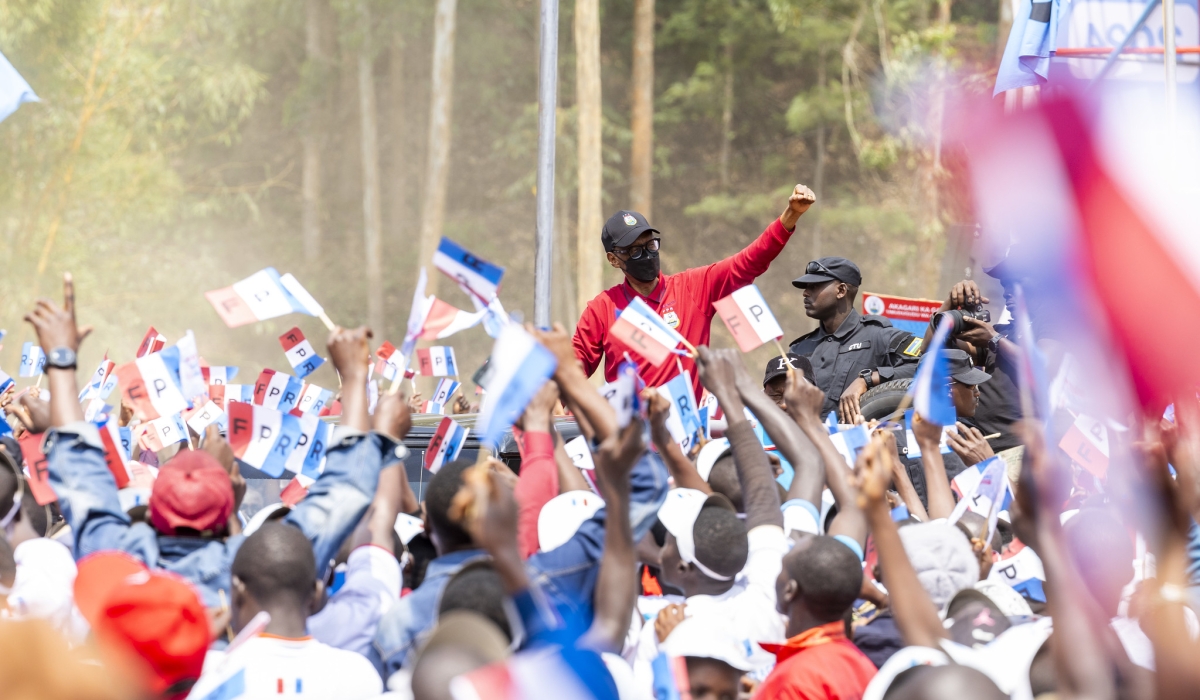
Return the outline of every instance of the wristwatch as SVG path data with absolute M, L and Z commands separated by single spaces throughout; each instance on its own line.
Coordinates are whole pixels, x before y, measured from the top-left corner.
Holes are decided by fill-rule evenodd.
M 47 366 L 58 369 L 75 369 L 77 365 L 77 358 L 75 350 L 65 347 L 58 347 L 51 350 L 48 354 L 46 360 Z
M 1000 341 L 1002 338 L 1001 334 L 995 333 L 989 340 L 987 344 L 988 349 L 992 352 L 998 354 L 1000 347 Z
M 868 389 L 873 386 L 873 377 L 874 371 L 870 369 L 864 369 L 859 372 L 859 376 L 863 379 Z

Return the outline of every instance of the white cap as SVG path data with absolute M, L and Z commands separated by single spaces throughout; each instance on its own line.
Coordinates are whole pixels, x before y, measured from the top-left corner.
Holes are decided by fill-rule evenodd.
M 281 503 L 275 503 L 265 506 L 254 514 L 249 520 L 243 530 L 243 534 L 248 537 L 256 532 L 267 520 L 273 514 L 282 508 L 288 507 Z
M 138 506 L 148 506 L 151 492 L 151 488 L 139 487 L 126 487 L 118 491 L 118 498 L 120 503 L 121 511 L 127 513 L 131 509 Z
M 62 632 L 72 633 L 72 615 L 74 607 L 73 587 L 77 572 L 76 563 L 69 549 L 58 541 L 45 538 L 34 538 L 21 543 L 14 550 L 14 559 L 16 566 L 16 576 L 11 592 L 8 596 L 8 607 L 16 618 L 37 618 L 47 620 Z
M 708 441 L 700 450 L 696 459 L 696 468 L 701 478 L 707 482 L 711 473 L 713 467 L 718 460 L 727 452 L 732 448 L 727 437 Z
M 660 643 L 660 650 L 670 656 L 679 657 L 709 658 L 719 660 L 740 671 L 750 671 L 754 665 L 748 653 L 751 650 L 740 644 L 734 637 L 730 622 L 710 611 L 686 618 L 675 627 L 664 642 Z
M 864 690 L 861 700 L 882 700 L 892 683 L 899 674 L 917 666 L 943 666 L 951 663 L 947 653 L 932 648 L 917 646 L 908 646 L 900 649 L 889 658 L 879 670 Z
M 604 506 L 604 500 L 590 491 L 576 490 L 562 493 L 548 501 L 542 508 L 538 518 L 538 535 L 540 551 L 547 552 L 558 548 L 572 538 L 582 524 L 593 517 L 598 510 Z
M 677 488 L 669 491 L 665 500 L 658 512 L 658 518 L 663 525 L 676 539 L 678 551 L 683 561 L 694 565 L 710 578 L 722 581 L 728 581 L 733 578 L 716 573 L 697 560 L 695 553 L 694 525 L 701 511 L 711 501 L 716 505 L 732 510 L 727 500 L 721 496 L 710 495 L 694 489 Z
M 399 513 L 395 522 L 394 528 L 402 543 L 407 546 L 416 535 L 424 532 L 424 523 L 420 518 L 404 513 Z

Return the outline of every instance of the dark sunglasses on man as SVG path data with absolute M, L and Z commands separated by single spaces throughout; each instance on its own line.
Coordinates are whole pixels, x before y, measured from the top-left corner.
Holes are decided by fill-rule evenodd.
M 633 260 L 638 260 L 648 253 L 657 253 L 660 248 L 660 238 L 655 238 L 643 245 L 632 246 L 627 248 L 613 248 L 614 252 Z

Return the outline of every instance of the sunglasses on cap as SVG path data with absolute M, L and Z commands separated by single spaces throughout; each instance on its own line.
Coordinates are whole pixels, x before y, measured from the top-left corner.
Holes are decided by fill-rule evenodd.
M 805 270 L 806 274 L 823 274 L 831 277 L 835 279 L 839 279 L 836 275 L 819 261 L 814 260 L 808 263 Z
M 625 248 L 614 248 L 613 251 L 634 260 L 640 259 L 648 253 L 658 252 L 660 248 L 660 238 L 654 238 L 643 245 L 632 246 Z

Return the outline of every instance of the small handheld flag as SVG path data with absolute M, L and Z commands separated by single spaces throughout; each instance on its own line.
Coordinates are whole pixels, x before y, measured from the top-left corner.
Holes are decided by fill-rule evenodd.
M 686 371 L 657 389 L 658 393 L 671 402 L 671 408 L 666 423 L 673 440 L 678 443 L 686 454 L 694 447 L 703 434 L 704 428 L 695 401 L 689 373 Z
M 201 407 L 190 414 L 186 421 L 188 427 L 199 435 L 203 435 L 206 428 L 211 424 L 218 421 L 224 412 L 217 404 L 210 400 Z
M 210 367 L 202 367 L 202 373 L 205 380 L 209 385 L 222 385 L 227 384 L 235 378 L 239 371 L 239 367 L 227 366 L 212 366 Z
M 617 378 L 613 381 L 599 388 L 599 392 L 606 398 L 616 414 L 618 427 L 623 428 L 627 426 L 632 418 L 633 414 L 639 410 L 638 401 L 638 394 L 640 382 L 635 364 L 625 359 L 618 365 Z
M 910 388 L 913 406 L 918 416 L 927 421 L 941 426 L 954 425 L 956 421 L 956 414 L 950 394 L 950 381 L 948 363 L 943 349 L 953 323 L 949 316 L 944 316 L 936 330 L 929 346 L 921 360 Z
M 178 359 L 180 386 L 183 394 L 189 401 L 207 394 L 207 383 L 204 378 L 203 371 L 194 336 L 190 329 L 175 345 L 173 349 L 169 349 L 163 352 L 169 352 L 173 351 L 178 353 Z
M 297 378 L 271 369 L 264 369 L 261 373 L 254 386 L 253 403 L 286 413 L 296 407 L 300 399 L 303 389 L 303 382 Z
M 385 341 L 375 353 L 377 359 L 373 370 L 388 380 L 395 380 L 399 375 L 402 369 L 399 363 L 404 357 L 396 353 L 396 348 L 389 342 Z
M 43 374 L 46 357 L 42 348 L 38 346 L 34 346 L 32 342 L 25 342 L 22 348 L 21 363 L 19 369 L 19 377 L 31 377 Z
M 469 429 L 463 427 L 449 417 L 445 417 L 441 421 L 426 451 L 424 465 L 427 470 L 435 475 L 445 463 L 456 460 L 466 442 Z
M 303 313 L 320 317 L 325 312 L 315 313 L 321 307 L 304 292 L 310 305 L 306 305 L 286 287 L 290 286 L 294 290 L 304 290 L 295 279 L 289 275 L 289 284 L 285 286 L 282 278 L 274 268 L 268 267 L 229 287 L 206 292 L 206 297 L 228 327 L 236 327 L 292 313 Z
M 140 358 L 159 351 L 165 347 L 167 339 L 152 326 L 148 330 L 140 344 L 135 357 Z
M 486 309 L 473 313 L 461 310 L 435 297 L 430 297 L 432 303 L 428 309 L 418 335 L 418 339 L 440 339 L 448 337 L 458 332 L 475 326 L 490 312 Z
M 750 284 L 715 302 L 714 307 L 734 338 L 742 352 L 749 352 L 768 342 L 777 340 L 783 336 L 783 331 L 755 284 Z
M 691 350 L 695 351 L 684 338 L 672 328 L 639 297 L 635 297 L 631 303 L 622 311 L 610 329 L 610 333 L 655 366 L 660 366 L 671 354 L 675 353 L 677 345 L 681 343 Z
M 418 373 L 423 376 L 457 376 L 457 366 L 453 348 L 448 346 L 437 346 L 424 349 L 420 349 L 416 351 L 415 357 L 417 364 Z
M 296 407 L 302 414 L 312 413 L 314 415 L 319 415 L 321 410 L 329 403 L 333 395 L 333 391 L 311 384 L 305 384 L 302 390 L 301 395 Z
M 187 430 L 180 415 L 176 414 L 169 416 L 163 416 L 146 423 L 139 442 L 143 448 L 156 452 L 168 446 L 189 440 Z
M 289 362 L 300 378 L 306 377 L 322 365 L 326 361 L 316 353 L 311 344 L 305 337 L 302 331 L 296 326 L 278 338 Z
M 958 474 L 952 482 L 952 490 L 956 491 L 959 500 L 947 521 L 952 525 L 958 522 L 968 510 L 987 518 L 988 526 L 984 542 L 990 542 L 995 529 L 999 512 L 1008 509 L 1012 499 L 1007 477 L 1006 464 L 1002 458 L 994 456 L 969 468 Z
M 489 360 L 490 374 L 476 427 L 485 446 L 491 448 L 499 444 L 505 430 L 518 418 L 534 395 L 557 368 L 557 358 L 528 333 L 515 324 L 509 324 L 503 328 L 495 343 Z
M 461 384 L 458 382 L 447 378 L 440 380 L 430 400 L 434 403 L 444 406 L 448 405 L 455 392 L 457 392 Z
M 242 403 L 228 403 L 227 407 L 228 423 L 228 439 L 235 456 L 250 466 L 259 469 L 272 478 L 278 478 L 282 476 L 294 451 L 300 448 L 303 431 L 300 418 L 262 406 Z
M 91 378 L 80 392 L 78 398 L 81 402 L 90 399 L 100 399 L 107 398 L 100 395 L 103 386 L 109 375 L 115 368 L 115 364 L 105 355 L 94 372 Z M 4 393 L 1 388 L 0 393 Z
M 11 389 L 15 386 L 15 381 L 12 377 L 0 370 L 0 395 L 2 395 Z
M 465 292 L 486 304 L 492 299 L 496 297 L 505 269 L 472 254 L 450 239 L 443 236 L 433 258 L 433 262 L 436 268 L 456 281 Z
M 161 351 L 117 367 L 114 371 L 121 384 L 123 397 L 141 420 L 148 421 L 180 413 L 188 407 L 188 400 L 184 397 L 179 381 L 178 354 Z

